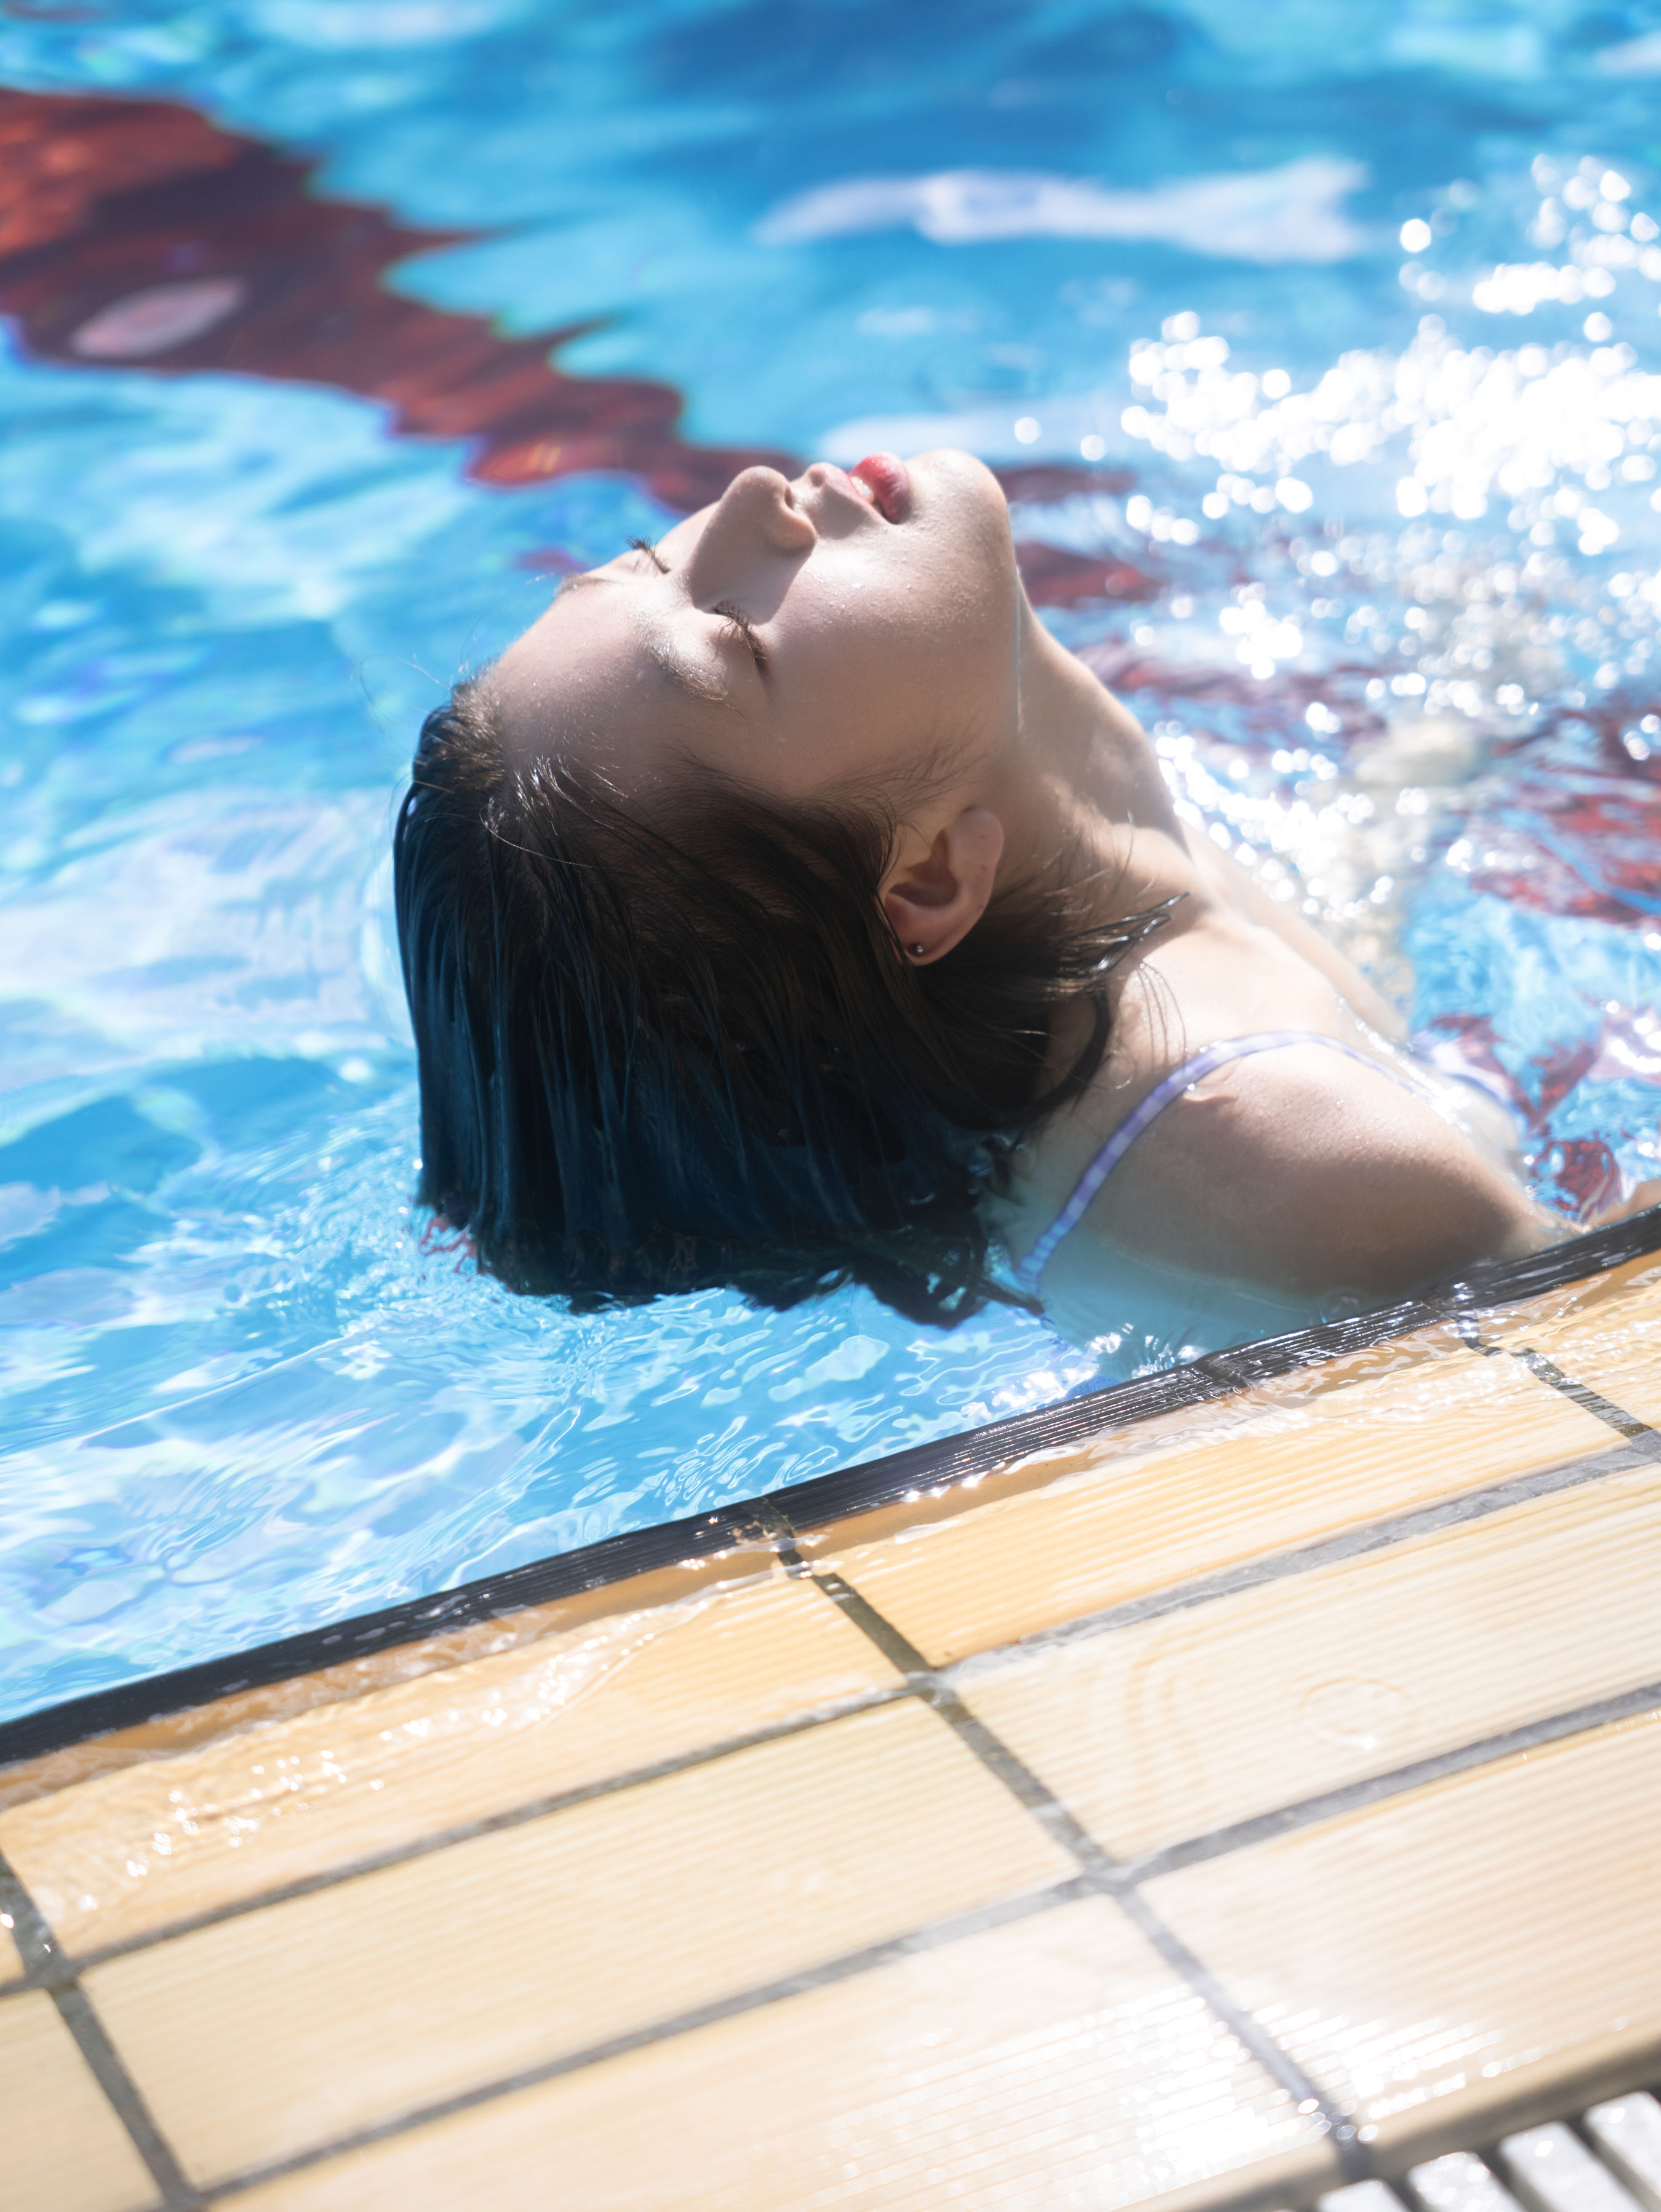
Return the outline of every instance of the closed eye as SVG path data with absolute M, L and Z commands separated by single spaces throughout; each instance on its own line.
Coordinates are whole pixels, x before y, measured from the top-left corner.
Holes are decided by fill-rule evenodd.
M 749 617 L 738 607 L 728 601 L 715 605 L 711 611 L 724 619 L 743 640 L 751 651 L 757 670 L 764 672 L 768 664 L 766 653 Z
M 764 672 L 768 665 L 766 652 L 750 619 L 740 608 L 729 602 L 721 602 L 710 610 L 723 619 L 750 650 L 757 671 Z M 663 558 L 655 545 L 642 538 L 630 539 L 630 550 L 639 552 L 650 560 L 660 572 L 666 574 L 671 573 L 669 565 Z

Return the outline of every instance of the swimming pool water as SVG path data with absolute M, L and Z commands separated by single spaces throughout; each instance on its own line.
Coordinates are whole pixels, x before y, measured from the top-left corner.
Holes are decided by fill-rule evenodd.
M 411 1218 L 415 1095 L 389 919 L 386 834 L 416 726 L 460 666 L 493 652 L 540 606 L 551 574 L 662 527 L 716 447 L 831 454 L 961 441 L 1007 471 L 1027 572 L 1055 626 L 1136 704 L 1194 816 L 1367 959 L 1439 1056 L 1483 1075 L 1526 1115 L 1538 1187 L 1572 1215 L 1653 1172 L 1661 1094 L 1661 9 L 1442 0 L 1092 4 L 545 5 L 545 0 L 224 0 L 214 6 L 77 4 L 0 15 L 0 144 L 45 144 L 88 93 L 205 116 L 265 192 L 259 270 L 228 277 L 209 203 L 143 203 L 167 252 L 125 295 L 79 233 L 40 216 L 63 164 L 0 163 L 0 616 L 7 646 L 0 848 L 5 945 L 0 1218 L 7 1410 L 0 1596 L 0 1711 L 15 1712 L 921 1441 L 1199 1349 L 1132 1317 L 1085 1350 L 1021 1315 L 919 1330 L 855 1293 L 779 1317 L 715 1294 L 583 1320 L 502 1294 Z M 534 436 L 490 388 L 560 331 Z M 465 326 L 474 366 L 439 356 Z

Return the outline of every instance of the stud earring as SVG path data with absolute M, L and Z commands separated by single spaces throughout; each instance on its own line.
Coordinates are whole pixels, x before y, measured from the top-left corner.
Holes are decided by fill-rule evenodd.
M 919 941 L 913 944 L 909 949 L 913 957 L 920 957 L 924 955 L 926 948 L 922 942 Z

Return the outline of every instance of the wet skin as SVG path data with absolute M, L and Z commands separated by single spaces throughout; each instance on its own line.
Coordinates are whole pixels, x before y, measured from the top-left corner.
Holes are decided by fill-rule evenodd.
M 1095 884 L 1105 918 L 1183 895 L 1169 927 L 1115 971 L 1113 1049 L 1090 1092 L 1031 1139 L 997 1225 L 1018 1256 L 1048 1224 L 1105 1137 L 1162 1078 L 1205 1044 L 1265 1029 L 1309 1029 L 1382 1055 L 1399 1021 L 1342 955 L 1177 818 L 1149 744 L 1132 717 L 1037 620 L 1021 587 L 1002 493 L 988 471 L 964 453 L 920 455 L 872 490 L 824 463 L 792 482 L 764 467 L 744 471 L 715 505 L 563 589 L 490 678 L 511 746 L 575 760 L 648 811 L 698 775 L 718 775 L 778 801 L 880 795 L 903 823 L 879 895 L 908 959 L 942 958 L 975 925 L 998 886 L 1062 871 Z M 1488 1145 L 1384 1076 L 1322 1048 L 1281 1049 L 1221 1069 L 1165 1112 L 1136 1144 L 1045 1274 L 1045 1294 L 1084 1292 L 1109 1252 L 1294 1301 L 1400 1294 L 1482 1256 L 1509 1256 L 1561 1238 L 1567 1224 L 1534 1206 Z M 1055 1064 L 1066 1065 L 1083 1031 L 1058 1024 Z

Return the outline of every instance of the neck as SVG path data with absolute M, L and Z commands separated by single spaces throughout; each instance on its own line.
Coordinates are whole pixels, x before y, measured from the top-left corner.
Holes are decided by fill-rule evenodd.
M 1104 885 L 1104 918 L 1135 906 L 1141 889 L 1134 866 L 1128 872 L 1134 832 L 1154 830 L 1181 840 L 1181 832 L 1148 742 L 1134 718 L 1077 658 L 1054 640 L 1024 600 L 1018 643 L 1018 720 L 1014 737 L 1002 765 L 995 805 L 1006 826 L 1008 879 L 1094 877 Z

